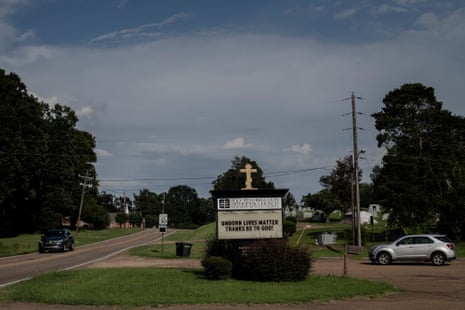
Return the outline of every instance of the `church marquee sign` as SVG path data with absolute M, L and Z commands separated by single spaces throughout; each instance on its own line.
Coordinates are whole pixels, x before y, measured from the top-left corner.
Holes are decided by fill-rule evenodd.
M 279 197 L 240 197 L 236 198 L 218 198 L 217 205 L 218 210 L 260 210 L 267 209 L 267 210 L 278 209 L 276 210 L 282 209 L 282 199 Z
M 258 239 L 283 238 L 283 214 L 282 197 L 287 193 L 288 189 L 276 189 L 264 190 L 256 189 L 254 190 L 228 191 L 211 191 L 216 206 L 217 212 L 217 235 L 218 239 Z

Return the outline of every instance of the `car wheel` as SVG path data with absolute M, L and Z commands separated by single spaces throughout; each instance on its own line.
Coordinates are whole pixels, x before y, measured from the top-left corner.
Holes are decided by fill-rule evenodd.
M 431 261 L 433 265 L 438 266 L 443 265 L 445 263 L 446 259 L 445 255 L 443 253 L 439 252 L 435 252 L 431 257 Z
M 41 247 L 39 247 L 39 253 L 44 253 L 44 249 Z
M 382 252 L 378 254 L 377 258 L 377 262 L 382 265 L 386 265 L 390 264 L 391 260 L 391 255 L 389 253 L 385 252 Z

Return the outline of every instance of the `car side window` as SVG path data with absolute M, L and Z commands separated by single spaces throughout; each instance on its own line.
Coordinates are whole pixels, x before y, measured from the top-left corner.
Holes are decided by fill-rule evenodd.
M 404 239 L 403 239 L 396 244 L 399 245 L 406 245 L 414 243 L 412 242 L 412 238 L 406 238 Z
M 415 244 L 429 244 L 434 242 L 429 238 L 425 237 L 416 237 L 415 240 Z

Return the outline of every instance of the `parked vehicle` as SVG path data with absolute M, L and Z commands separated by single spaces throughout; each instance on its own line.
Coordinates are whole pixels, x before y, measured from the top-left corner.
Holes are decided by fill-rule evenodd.
M 456 258 L 455 245 L 446 235 L 432 234 L 420 234 L 418 235 L 407 235 L 400 238 L 390 244 L 378 245 L 372 246 L 369 251 L 369 259 L 373 262 L 383 265 L 387 265 L 394 261 L 430 261 L 434 265 L 443 265 L 446 261 L 450 261 Z
M 51 229 L 47 230 L 45 234 L 41 238 L 38 245 L 39 247 L 39 252 L 42 253 L 46 251 L 59 251 L 64 252 L 66 248 L 73 252 L 74 248 L 74 238 L 70 230 L 65 228 L 58 229 Z

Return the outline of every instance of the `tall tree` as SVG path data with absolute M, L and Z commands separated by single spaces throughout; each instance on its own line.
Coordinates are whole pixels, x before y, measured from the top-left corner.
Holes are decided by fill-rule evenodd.
M 97 198 L 97 204 L 98 204 L 104 208 L 107 212 L 117 212 L 117 209 L 115 199 L 116 199 L 114 195 L 104 192 L 106 191 L 102 191 L 98 193 Z
M 283 205 L 286 207 L 290 208 L 291 210 L 297 207 L 297 203 L 292 193 L 291 192 L 287 192 L 283 199 Z
M 162 197 L 153 192 L 152 192 L 147 189 L 143 189 L 139 191 L 139 195 L 134 195 L 134 205 L 136 206 L 136 210 L 141 211 L 143 216 L 150 214 L 154 215 L 158 215 L 162 210 Z
M 166 207 L 164 212 L 168 213 L 170 218 L 169 223 L 170 226 L 181 227 L 190 227 L 194 225 L 192 217 L 193 212 L 197 209 L 199 203 L 199 199 L 196 190 L 186 185 L 179 185 L 174 187 L 170 188 L 165 198 Z
M 39 192 L 38 190 L 40 175 L 43 170 L 43 159 L 40 154 L 46 154 L 45 143 L 47 136 L 43 119 L 47 108 L 45 104 L 37 102 L 35 98 L 27 93 L 26 87 L 15 73 L 6 74 L 4 70 L 0 70 L 0 169 L 2 173 L 0 180 L 0 235 L 15 234 L 23 231 L 28 227 L 33 230 L 34 221 L 39 213 L 36 208 Z
M 253 169 L 257 169 L 257 172 L 252 174 L 252 180 L 253 178 L 252 186 L 259 189 L 274 189 L 274 183 L 266 181 L 262 170 L 256 162 L 244 156 L 240 157 L 235 157 L 232 161 L 232 165 L 230 169 L 221 175 L 213 182 L 214 190 L 240 190 L 245 187 L 246 175 L 239 170 L 244 169 L 246 164 L 251 164 Z
M 329 215 L 334 211 L 342 209 L 342 204 L 334 194 L 329 191 L 329 189 L 324 189 L 314 194 L 309 194 L 303 197 L 303 202 L 305 207 L 313 208 L 311 209 L 322 211 L 325 215 L 326 222 L 329 222 Z
M 344 213 L 351 208 L 352 194 L 352 190 L 354 175 L 354 171 L 352 159 L 352 156 L 347 156 L 342 160 L 337 160 L 336 165 L 329 175 L 325 175 L 320 178 L 320 184 L 334 196 L 342 205 L 342 212 Z M 359 175 L 360 181 L 362 177 L 362 173 L 360 170 Z
M 383 159 L 382 167 L 377 169 L 374 180 L 375 190 L 383 206 L 391 211 L 390 222 L 423 230 L 437 223 L 455 237 L 464 236 L 465 208 L 465 194 L 461 189 L 465 183 L 465 119 L 461 116 L 457 116 L 442 108 L 442 102 L 437 101 L 433 88 L 418 84 L 406 84 L 388 93 L 383 100 L 384 106 L 380 112 L 373 114 L 376 128 L 379 132 L 377 139 L 379 147 L 385 147 L 387 152 Z
M 0 235 L 11 235 L 23 232 L 33 232 L 47 226 L 60 226 L 62 217 L 77 214 L 81 193 L 79 174 L 85 174 L 87 170 L 90 176 L 95 176 L 95 170 L 91 163 L 96 161 L 96 156 L 93 150 L 95 146 L 95 140 L 89 133 L 75 129 L 77 118 L 72 110 L 66 106 L 57 105 L 52 108 L 27 92 L 27 88 L 16 74 L 12 73 L 6 74 L 4 70 L 0 70 L 0 169 L 2 173 L 0 180 Z M 94 194 L 97 183 L 93 182 L 94 191 L 88 192 Z
M 45 165 L 44 173 L 42 177 L 42 184 L 41 193 L 43 193 L 42 200 L 44 204 L 53 204 L 53 209 L 59 214 L 66 216 L 71 216 L 72 221 L 77 220 L 83 188 L 82 187 L 83 182 L 92 189 L 90 190 L 86 187 L 86 197 L 85 204 L 89 201 L 96 200 L 97 190 L 97 182 L 95 181 L 96 173 L 94 166 L 91 163 L 96 161 L 96 155 L 93 149 L 95 148 L 95 139 L 90 133 L 76 129 L 78 119 L 73 110 L 68 107 L 57 104 L 53 108 L 48 111 L 45 119 L 46 123 L 48 136 L 47 143 L 47 155 L 44 159 Z M 84 219 L 86 215 L 85 211 L 81 215 Z M 46 217 L 42 222 L 46 222 Z M 86 180 L 83 179 L 87 176 Z

